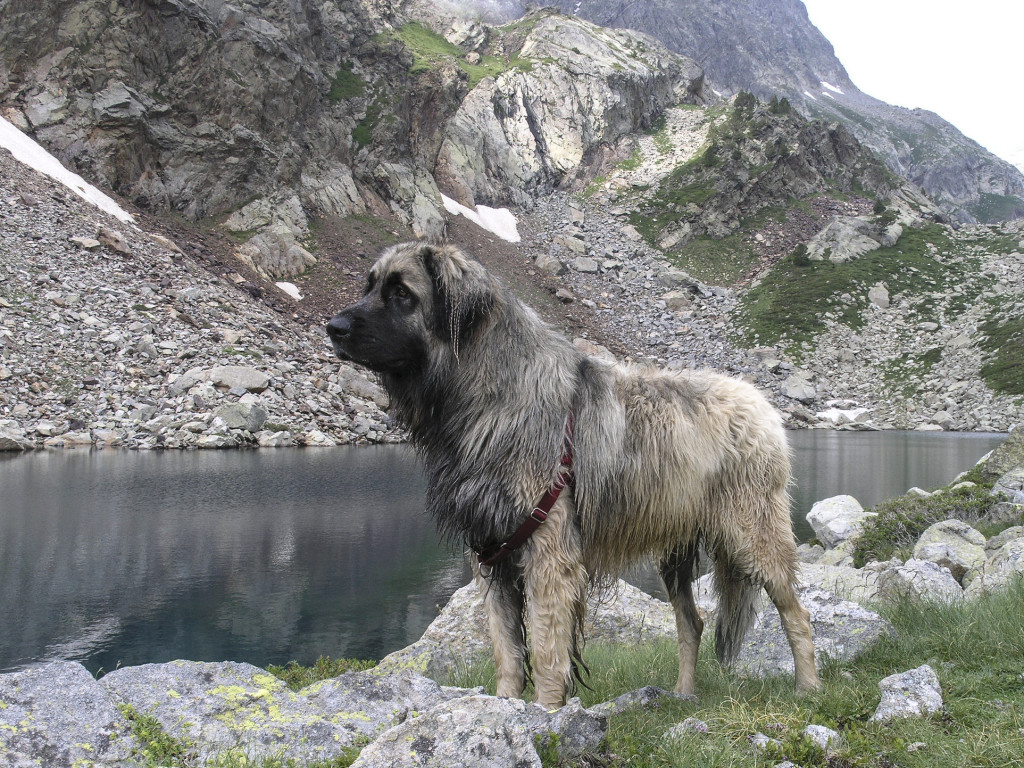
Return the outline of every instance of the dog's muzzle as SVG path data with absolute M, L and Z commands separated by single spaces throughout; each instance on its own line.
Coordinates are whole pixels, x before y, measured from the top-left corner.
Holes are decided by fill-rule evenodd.
M 346 343 L 349 341 L 352 333 L 352 322 L 350 317 L 344 314 L 340 314 L 333 317 L 326 325 L 326 331 L 331 341 L 335 352 L 338 357 L 344 359 L 351 359 L 345 348 Z

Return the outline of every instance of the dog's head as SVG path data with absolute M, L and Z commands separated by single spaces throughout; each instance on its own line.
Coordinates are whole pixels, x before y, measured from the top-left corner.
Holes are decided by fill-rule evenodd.
M 453 246 L 440 246 L 419 242 L 394 245 L 384 252 L 369 272 L 363 298 L 334 316 L 326 327 L 337 357 L 359 363 L 375 371 L 396 375 L 418 371 L 433 356 L 448 350 L 455 358 L 493 305 L 495 295 L 493 279 L 483 266 Z

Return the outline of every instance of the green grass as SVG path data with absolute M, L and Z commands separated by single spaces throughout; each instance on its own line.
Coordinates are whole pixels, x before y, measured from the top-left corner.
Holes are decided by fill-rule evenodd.
M 361 97 L 365 92 L 366 85 L 361 78 L 352 71 L 350 62 L 345 62 L 340 66 L 331 82 L 331 87 L 328 94 L 329 101 L 339 102 L 347 99 Z
M 1024 766 L 1024 637 L 1018 620 L 1024 607 L 1024 584 L 1018 581 L 1007 592 L 985 596 L 977 601 L 954 606 L 926 604 L 908 599 L 881 610 L 896 630 L 896 637 L 885 639 L 852 662 L 830 661 L 820 665 L 823 690 L 810 696 L 796 696 L 791 676 L 760 680 L 743 680 L 722 669 L 714 658 L 712 632 L 707 630 L 699 658 L 696 685 L 700 703 L 664 700 L 654 709 L 635 709 L 611 718 L 605 744 L 600 754 L 559 764 L 549 756 L 545 766 L 604 766 L 611 768 L 668 768 L 672 766 L 769 767 L 787 759 L 804 768 L 948 768 Z M 677 673 L 676 643 L 665 641 L 623 648 L 596 644 L 586 649 L 590 688 L 579 693 L 586 707 L 650 684 L 671 690 Z M 879 702 L 879 679 L 929 663 L 939 676 L 947 709 L 940 714 L 882 725 L 868 722 Z M 839 731 L 843 741 L 827 754 L 800 736 L 807 724 L 821 724 Z M 664 739 L 664 732 L 687 717 L 697 717 L 709 726 L 709 732 L 674 740 Z M 493 665 L 487 664 L 464 672 L 451 682 L 458 685 L 485 685 L 493 693 Z M 770 753 L 757 753 L 747 740 L 757 731 L 782 741 L 782 746 Z
M 811 262 L 808 266 L 798 266 L 789 258 L 782 260 L 742 297 L 738 318 L 740 340 L 744 343 L 776 344 L 784 340 L 798 345 L 811 340 L 826 327 L 825 313 L 831 313 L 837 321 L 854 329 L 864 325 L 863 311 L 868 303 L 866 295 L 869 288 L 880 281 L 886 281 L 891 296 L 905 291 L 914 294 L 946 290 L 964 284 L 965 265 L 939 262 L 930 255 L 928 244 L 934 244 L 940 251 L 950 249 L 951 243 L 940 225 L 930 224 L 918 229 L 907 229 L 895 246 L 875 250 L 849 262 L 836 264 L 827 260 Z M 925 301 L 916 307 L 923 320 L 929 320 L 930 301 Z M 848 292 L 855 300 L 848 304 L 838 303 L 838 296 Z M 965 304 L 971 298 L 965 294 L 957 300 Z M 951 307 L 955 311 L 958 305 L 955 301 Z
M 410 70 L 410 74 L 421 74 L 434 70 L 442 61 L 451 60 L 469 76 L 469 87 L 472 88 L 485 77 L 495 77 L 510 69 L 531 70 L 534 64 L 531 60 L 513 56 L 507 61 L 501 57 L 486 55 L 482 57 L 479 64 L 470 64 L 465 59 L 465 52 L 457 46 L 419 22 L 410 22 L 392 31 L 390 35 L 404 44 L 413 55 L 413 64 Z
M 321 656 L 312 666 L 304 666 L 292 661 L 283 666 L 277 665 L 269 665 L 266 670 L 286 683 L 290 689 L 297 691 L 319 681 L 336 677 L 350 671 L 360 671 L 374 668 L 377 662 L 364 660 L 350 659 L 333 659 Z
M 714 285 L 732 285 L 748 274 L 757 262 L 756 254 L 743 233 L 739 232 L 720 239 L 701 235 L 670 255 L 670 260 L 698 279 Z
M 188 740 L 175 738 L 166 733 L 156 718 L 141 713 L 129 704 L 123 704 L 119 707 L 139 745 L 133 752 L 132 757 L 144 766 L 160 766 L 164 768 L 190 768 L 197 763 L 196 745 Z
M 992 319 L 982 324 L 979 329 L 982 336 L 981 348 L 988 355 L 980 372 L 988 385 L 995 391 L 1011 395 L 1024 395 L 1024 317 L 1017 315 L 1002 320 Z
M 855 539 L 853 555 L 855 567 L 862 567 L 866 562 L 887 560 L 897 554 L 905 554 L 930 525 L 949 519 L 956 519 L 973 524 L 986 515 L 999 500 L 990 496 L 991 483 L 980 483 L 980 475 L 970 475 L 975 486 L 953 490 L 943 489 L 942 493 L 924 497 L 908 494 L 884 501 L 871 509 L 876 515 L 866 521 L 860 535 Z

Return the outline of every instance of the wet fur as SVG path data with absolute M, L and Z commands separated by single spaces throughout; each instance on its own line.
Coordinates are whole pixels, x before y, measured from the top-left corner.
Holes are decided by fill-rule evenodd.
M 454 247 L 411 242 L 387 249 L 371 270 L 364 299 L 335 316 L 328 327 L 336 353 L 379 372 L 399 418 L 407 425 L 425 463 L 428 480 L 427 507 L 442 532 L 478 551 L 509 538 L 556 477 L 568 412 L 575 411 L 575 490 L 562 496 L 547 522 L 516 555 L 477 579 L 482 583 L 497 667 L 499 695 L 521 696 L 528 662 L 526 626 L 532 639 L 534 680 L 539 703 L 559 706 L 572 686 L 588 585 L 617 573 L 640 558 L 655 556 L 676 615 L 680 650 L 679 692 L 691 693 L 702 624 L 691 589 L 699 544 L 713 557 L 720 608 L 715 647 L 723 663 L 735 658 L 754 613 L 754 599 L 762 586 L 779 608 L 794 655 L 798 689 L 818 687 L 808 617 L 795 595 L 795 546 L 789 515 L 789 455 L 778 413 L 748 384 L 707 371 L 672 372 L 605 363 L 589 358 L 538 318 L 481 265 Z

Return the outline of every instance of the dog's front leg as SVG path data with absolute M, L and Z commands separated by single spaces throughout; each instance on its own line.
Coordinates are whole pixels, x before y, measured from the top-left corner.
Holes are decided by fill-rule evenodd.
M 522 695 L 525 679 L 526 655 L 525 632 L 523 614 L 523 586 L 520 572 L 510 561 L 500 564 L 486 579 L 481 575 L 474 558 L 474 572 L 478 586 L 483 596 L 495 661 L 497 682 L 496 696 L 517 698 Z
M 586 606 L 587 573 L 582 561 L 579 532 L 571 523 L 571 502 L 557 505 L 545 525 L 534 534 L 524 560 L 527 612 L 533 655 L 533 674 L 537 703 L 548 709 L 558 708 L 565 703 L 567 690 L 572 686 L 573 663 L 579 654 L 580 635 Z

